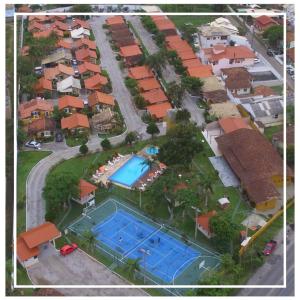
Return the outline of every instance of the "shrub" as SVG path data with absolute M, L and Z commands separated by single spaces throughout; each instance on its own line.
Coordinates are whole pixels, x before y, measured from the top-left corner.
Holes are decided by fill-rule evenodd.
M 105 138 L 105 139 L 101 141 L 101 145 L 103 149 L 104 150 L 108 150 L 112 148 L 112 146 L 109 140 L 110 139 Z
M 79 149 L 79 152 L 83 155 L 87 154 L 89 149 L 88 150 L 88 146 L 86 144 L 82 144 Z
M 45 216 L 45 220 L 51 222 L 53 222 L 55 219 L 57 214 L 54 210 L 50 210 L 46 212 Z
M 138 109 L 144 109 L 146 105 L 146 103 L 144 99 L 141 95 L 136 95 L 134 98 L 134 100 L 135 104 Z

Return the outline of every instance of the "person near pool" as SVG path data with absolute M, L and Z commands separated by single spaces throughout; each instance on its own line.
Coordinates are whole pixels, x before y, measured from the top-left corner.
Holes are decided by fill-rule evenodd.
M 123 239 L 122 237 L 119 237 L 119 242 L 121 243 Z

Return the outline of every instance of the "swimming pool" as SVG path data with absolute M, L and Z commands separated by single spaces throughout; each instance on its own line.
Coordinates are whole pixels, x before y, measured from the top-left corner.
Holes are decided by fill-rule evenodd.
M 159 151 L 158 147 L 152 146 L 150 146 L 145 149 L 146 154 L 151 155 L 156 155 L 160 152 Z
M 168 234 L 162 231 L 163 227 L 155 227 L 144 222 L 135 216 L 120 208 L 106 219 L 96 225 L 91 229 L 97 240 L 107 246 L 113 251 L 122 255 L 124 261 L 129 258 L 139 260 L 140 268 L 166 283 L 171 283 L 196 261 L 198 257 L 202 255 L 201 253 L 190 245 L 185 244 Z
M 149 166 L 143 163 L 146 159 L 140 156 L 133 155 L 122 167 L 121 167 L 108 178 L 112 183 L 118 184 L 128 188 L 131 188 L 137 180 L 141 177 L 149 170 Z

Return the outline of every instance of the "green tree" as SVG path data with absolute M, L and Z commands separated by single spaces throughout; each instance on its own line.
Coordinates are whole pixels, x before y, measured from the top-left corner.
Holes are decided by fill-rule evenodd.
M 287 123 L 289 124 L 293 124 L 295 123 L 294 118 L 295 115 L 294 106 L 293 104 L 289 104 L 291 105 L 287 105 L 286 109 L 287 117 Z
M 28 138 L 26 133 L 22 128 L 21 126 L 18 126 L 17 133 L 17 142 L 18 148 L 21 148 L 24 144 L 27 139 Z
M 85 143 L 81 145 L 79 149 L 79 151 L 82 155 L 86 155 L 87 154 L 89 149 L 88 148 L 88 147 Z
M 288 145 L 286 151 L 286 157 L 287 163 L 290 167 L 294 168 L 294 160 L 295 156 L 294 149 L 294 145 L 292 144 L 290 145 Z
M 199 195 L 204 198 L 205 202 L 205 207 L 209 206 L 208 205 L 208 202 L 211 197 L 213 193 L 213 184 L 215 181 L 213 177 L 209 174 L 200 174 L 199 176 L 198 191 Z
M 112 148 L 112 146 L 109 140 L 109 139 L 106 138 L 101 141 L 101 145 L 103 149 L 104 150 L 108 150 Z
M 46 201 L 46 210 L 47 212 L 51 211 L 55 211 L 56 213 L 61 210 L 62 207 L 67 204 L 72 197 L 77 198 L 79 194 L 78 183 L 78 179 L 71 173 L 67 171 L 65 171 L 55 174 L 49 175 L 46 180 L 46 184 L 43 190 L 43 196 Z
M 178 108 L 182 106 L 182 101 L 185 89 L 184 88 L 181 84 L 177 84 L 177 83 L 173 81 L 168 84 L 167 91 L 168 98 L 170 99 L 175 106 L 175 107 L 179 107 Z
M 138 137 L 137 138 L 137 133 L 135 132 L 130 132 L 126 135 L 125 139 L 125 143 L 131 145 L 132 145 L 133 142 L 137 141 Z
M 83 4 L 76 4 L 75 6 L 74 4 L 70 10 L 72 12 L 93 12 L 92 6 L 91 5 Z
M 155 122 L 150 122 L 148 126 L 147 127 L 146 132 L 151 135 L 152 139 L 154 136 L 155 135 L 160 133 L 160 131 L 158 127 Z
M 144 109 L 146 105 L 146 102 L 143 97 L 139 94 L 135 96 L 134 95 L 134 100 L 135 104 L 138 109 Z
M 201 151 L 203 147 L 201 143 L 197 137 L 197 133 L 199 130 L 194 123 L 188 123 L 184 124 L 180 123 L 170 129 L 167 133 L 167 140 L 160 148 L 158 155 L 158 159 L 163 162 L 167 165 L 177 165 L 188 166 L 190 165 L 195 154 Z
M 199 78 L 188 76 L 186 76 L 182 78 L 182 84 L 185 89 L 190 93 L 194 95 L 201 95 L 202 91 L 202 88 L 204 83 Z
M 188 42 L 189 44 L 193 44 L 194 42 L 194 34 L 197 33 L 197 29 L 194 25 L 188 24 L 184 24 L 181 27 L 182 38 Z
M 94 253 L 95 247 L 97 243 L 97 239 L 96 237 L 91 230 L 86 230 L 85 232 L 84 230 L 83 236 L 85 240 L 87 247 L 92 253 Z
M 142 166 L 143 164 L 142 170 L 147 167 L 149 167 L 150 171 L 152 169 L 155 164 L 154 160 L 152 159 L 148 159 L 150 158 L 143 160 L 141 163 Z
M 189 122 L 189 121 L 191 117 L 191 116 L 190 112 L 186 109 L 181 109 L 176 112 L 175 121 L 178 123 L 182 122 L 184 123 Z
M 160 50 L 162 51 L 159 51 L 159 52 L 148 56 L 145 61 L 145 64 L 156 71 L 159 74 L 161 74 L 162 67 L 164 67 L 166 63 L 166 56 L 165 51 Z
M 191 208 L 191 207 L 195 207 L 199 205 L 199 198 L 198 198 L 196 193 L 193 191 L 189 189 L 182 189 L 176 192 L 176 200 L 179 202 L 182 209 L 182 218 L 184 219 L 186 215 L 187 210 Z
M 140 271 L 140 262 L 141 258 L 135 259 L 130 259 L 130 258 L 126 260 L 125 269 L 126 273 L 131 277 L 129 278 L 135 279 L 135 277 L 136 271 Z
M 278 46 L 280 41 L 283 41 L 283 26 L 281 25 L 276 25 L 270 27 L 263 32 L 263 37 L 267 39 L 269 44 L 272 46 Z

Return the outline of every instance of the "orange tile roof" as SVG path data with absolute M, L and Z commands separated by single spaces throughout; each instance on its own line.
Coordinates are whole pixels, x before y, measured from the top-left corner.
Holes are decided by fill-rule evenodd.
M 33 33 L 33 37 L 36 38 L 46 38 L 50 36 L 52 32 L 56 33 L 58 36 L 63 37 L 63 31 L 59 30 L 55 28 L 56 29 L 50 29 L 52 28 L 42 31 Z
M 88 22 L 80 19 L 78 18 L 77 17 L 73 23 L 72 21 L 72 27 L 74 27 L 78 25 L 80 25 L 80 27 L 82 27 L 86 29 L 91 29 L 91 28 Z
M 218 121 L 221 128 L 222 128 L 225 133 L 228 133 L 237 130 L 241 128 L 246 128 L 251 129 L 251 128 L 248 124 L 245 119 L 241 118 L 231 117 L 227 118 L 223 118 Z
M 19 235 L 19 238 L 23 239 L 27 247 L 31 249 L 35 247 L 39 246 L 46 242 L 50 241 L 61 236 L 61 234 L 57 228 L 54 223 L 48 222 L 43 223 L 43 224 L 28 230 L 28 231 L 24 232 Z
M 151 15 L 151 19 L 154 21 L 165 19 L 167 19 L 167 16 L 163 15 Z
M 202 78 L 206 78 L 212 76 L 213 76 L 212 70 L 212 66 L 210 65 L 201 65 L 199 66 L 193 67 L 189 67 L 187 70 L 188 75 L 192 77 Z
M 62 64 L 58 64 L 58 66 L 57 66 L 60 73 L 62 73 L 72 76 L 74 75 L 74 69 L 72 67 Z
M 25 242 L 22 238 L 18 237 L 17 240 L 17 256 L 19 260 L 23 262 L 35 256 L 39 255 L 40 252 L 38 247 L 31 248 L 27 247 L 26 243 Z
M 148 106 L 147 105 L 147 110 L 150 114 L 158 119 L 160 119 L 166 117 L 167 113 L 168 110 L 172 108 L 171 104 L 168 102 L 164 102 L 162 103 L 156 104 Z
M 88 89 L 100 89 L 101 87 L 102 86 L 108 83 L 108 79 L 104 76 L 103 76 L 98 73 L 97 74 L 91 77 L 84 80 L 85 88 Z
M 178 42 L 182 41 L 182 38 L 178 35 L 175 35 L 171 36 L 167 36 L 165 37 L 165 41 L 168 43 L 174 42 Z
M 53 104 L 49 102 L 46 100 L 37 99 L 33 99 L 25 103 L 20 104 L 18 109 L 20 116 L 21 120 L 22 119 L 30 117 L 32 112 L 35 111 L 45 111 L 52 112 L 53 110 Z
M 146 79 L 138 80 L 138 85 L 141 90 L 146 91 L 147 91 L 160 88 L 161 87 L 159 82 L 154 78 L 150 78 Z
M 203 50 L 205 55 L 209 61 L 218 61 L 221 59 L 225 58 L 229 59 L 256 58 L 255 54 L 252 50 L 245 46 L 228 46 L 224 48 L 224 50 L 217 54 L 213 52 L 213 48 L 204 48 Z
M 21 56 L 28 56 L 29 55 L 29 51 L 30 47 L 27 45 L 25 46 L 23 46 L 20 51 Z
M 28 13 L 32 12 L 32 9 L 27 5 L 23 5 L 17 9 L 17 12 Z
M 106 24 L 110 26 L 112 25 L 121 24 L 125 23 L 124 18 L 121 16 L 113 16 L 106 19 Z
M 107 94 L 97 91 L 95 91 L 95 92 L 88 96 L 89 107 L 90 105 L 91 107 L 99 103 L 114 106 L 115 104 L 115 100 L 113 96 L 109 94 Z
M 33 31 L 34 29 L 38 29 L 39 31 L 43 31 L 47 28 L 44 27 L 46 26 L 42 24 L 34 20 L 34 21 L 29 24 L 28 29 L 29 32 Z
M 286 36 L 287 43 L 290 43 L 294 41 L 295 40 L 294 33 L 295 32 L 287 31 Z
M 97 54 L 96 51 L 91 50 L 87 48 L 88 49 L 81 48 L 83 49 L 76 50 L 75 53 L 76 59 L 79 61 L 83 61 L 90 58 L 95 58 L 95 59 L 97 58 Z
M 42 131 L 47 130 L 54 131 L 55 129 L 55 123 L 54 119 L 50 118 L 40 118 L 29 123 L 28 126 L 28 133 L 31 134 L 35 134 Z
M 89 49 L 94 50 L 96 50 L 96 42 L 91 40 L 87 38 L 82 38 L 78 40 L 74 43 L 75 47 L 79 48 L 80 47 L 84 45 L 86 45 Z
M 177 51 L 178 56 L 182 61 L 187 60 L 193 59 L 197 58 L 197 57 L 193 51 L 194 50 L 190 50 L 186 51 Z
M 158 30 L 160 31 L 172 29 L 176 29 L 176 27 L 173 22 L 169 19 L 157 19 L 159 20 L 154 20 L 154 22 L 156 25 Z
M 29 22 L 31 22 L 35 20 L 37 20 L 39 22 L 45 22 L 49 20 L 49 17 L 45 15 L 30 15 L 29 18 Z
M 185 41 L 184 40 L 181 40 L 177 41 L 172 41 L 168 43 L 168 47 L 172 50 L 181 51 L 193 51 L 192 47 Z
M 64 129 L 73 129 L 81 127 L 87 128 L 91 128 L 90 127 L 87 115 L 76 113 L 69 116 L 61 119 L 61 128 Z
M 160 103 L 161 102 L 168 101 L 168 99 L 164 92 L 160 87 L 159 89 L 151 90 L 144 93 L 141 93 L 141 95 L 145 100 L 147 102 L 150 104 Z
M 58 40 L 57 45 L 57 47 L 61 47 L 67 49 L 72 49 L 72 43 L 64 40 L 63 39 L 59 39 L 61 40 Z
M 142 55 L 142 53 L 140 49 L 137 45 L 132 45 L 128 46 L 120 47 L 120 55 L 124 57 L 129 57 L 138 55 Z
M 258 17 L 255 20 L 255 22 L 259 23 L 264 26 L 271 23 L 275 25 L 278 24 L 275 20 L 270 17 L 270 16 L 263 15 Z
M 287 57 L 293 62 L 295 62 L 295 49 L 294 47 L 292 48 L 287 49 L 286 54 L 287 52 Z
M 45 79 L 49 80 L 53 80 L 54 79 L 58 76 L 59 72 L 57 65 L 56 67 L 50 68 L 45 68 L 44 71 L 44 75 Z
M 96 73 L 101 73 L 101 69 L 99 65 L 90 63 L 91 62 L 83 62 L 82 64 L 78 66 L 78 70 L 80 74 L 82 74 L 89 71 Z
M 195 67 L 202 66 L 202 64 L 199 58 L 193 58 L 195 59 L 185 60 L 182 62 L 183 66 L 187 67 L 187 68 L 191 67 Z
M 59 110 L 63 109 L 67 107 L 79 108 L 80 109 L 84 108 L 84 104 L 83 99 L 76 97 L 68 95 L 66 95 L 58 99 L 58 106 Z
M 53 90 L 52 85 L 52 81 L 48 80 L 45 77 L 41 77 L 37 82 L 34 87 L 34 88 L 36 91 L 47 90 Z
M 216 215 L 217 214 L 215 210 L 214 210 L 205 214 L 199 215 L 197 219 L 197 224 L 201 226 L 203 229 L 209 233 L 211 233 L 209 224 L 210 218 Z
M 128 70 L 128 76 L 137 80 L 139 79 L 143 79 L 153 77 L 153 73 L 149 67 L 144 65 L 143 66 L 139 66 L 130 68 Z
M 57 19 L 54 23 L 54 26 L 58 28 L 60 30 L 64 31 L 68 31 L 69 27 L 67 24 L 62 22 L 58 20 Z
M 80 195 L 81 198 L 87 196 L 93 192 L 97 189 L 97 186 L 94 185 L 88 182 L 83 179 L 80 179 L 79 183 L 79 187 Z

